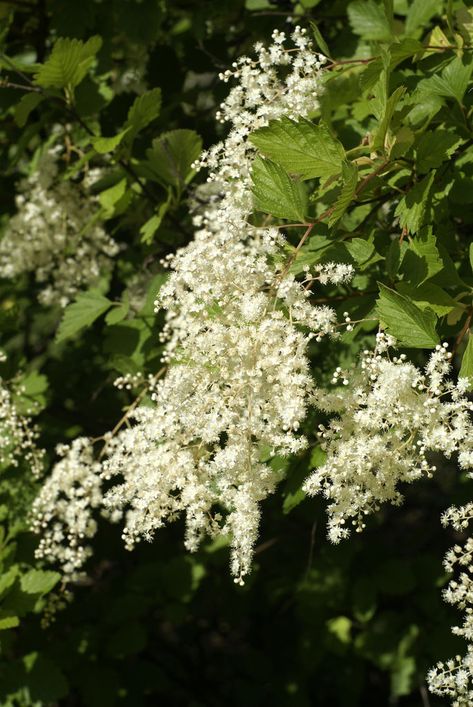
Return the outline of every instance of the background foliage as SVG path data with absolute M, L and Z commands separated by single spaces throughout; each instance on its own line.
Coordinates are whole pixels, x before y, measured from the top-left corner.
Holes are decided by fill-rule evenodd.
M 314 152 L 301 159 L 301 131 L 288 121 L 282 142 L 275 127 L 257 131 L 252 141 L 274 164 L 269 175 L 266 160 L 254 168 L 256 207 L 279 219 L 320 221 L 292 268 L 327 260 L 354 263 L 358 272 L 351 286 L 314 293 L 314 301 L 330 301 L 354 320 L 378 316 L 419 365 L 425 360 L 422 349 L 446 339 L 455 347 L 455 370 L 473 374 L 471 229 L 473 192 L 472 68 L 473 12 L 461 0 L 365 0 L 242 1 L 88 0 L 19 0 L 1 3 L 0 178 L 1 225 L 14 213 L 18 179 L 33 174 L 40 151 L 53 142 L 59 126 L 66 150 L 61 177 L 74 183 L 90 167 L 102 167 L 101 178 L 93 185 L 108 232 L 122 245 L 112 273 L 66 308 L 39 305 L 36 283 L 30 274 L 0 282 L 1 345 L 9 356 L 0 373 L 22 385 L 23 405 L 35 408 L 48 463 L 53 462 L 55 445 L 83 434 L 96 437 L 113 428 L 134 396 L 111 385 L 119 374 L 159 371 L 161 314 L 153 314 L 153 299 L 163 281 L 160 260 L 193 237 L 186 199 L 193 179 L 192 160 L 223 133 L 213 118 L 226 89 L 217 76 L 258 40 L 267 41 L 273 28 L 286 29 L 288 14 L 313 30 L 320 48 L 331 57 L 319 115 L 326 128 L 307 127 Z M 27 468 L 4 469 L 0 481 L 0 705 L 172 706 L 263 705 L 420 706 L 442 704 L 427 694 L 423 679 L 428 666 L 463 649 L 449 631 L 455 616 L 440 598 L 446 577 L 440 561 L 452 538 L 440 527 L 439 514 L 445 507 L 468 497 L 468 486 L 452 464 L 444 465 L 435 480 L 407 489 L 406 503 L 399 509 L 384 509 L 363 534 L 334 548 L 325 540 L 324 502 L 304 498 L 300 482 L 321 461 L 313 431 L 320 420 L 313 413 L 307 423 L 313 450 L 291 462 L 279 492 L 266 503 L 253 574 L 243 589 L 235 586 L 228 572 L 228 548 L 212 542 L 192 557 L 183 551 L 181 524 L 161 531 L 154 544 L 125 553 L 117 526 L 102 525 L 84 585 L 73 587 L 72 599 L 51 567 L 38 567 L 33 554 L 37 540 L 28 532 L 26 518 L 36 485 Z M 337 345 L 320 343 L 312 364 L 317 381 L 327 382 L 335 365 L 349 364 L 371 339 L 378 323 L 372 319 L 357 325 Z M 291 199 L 285 191 L 273 197 L 282 172 L 303 177 Z

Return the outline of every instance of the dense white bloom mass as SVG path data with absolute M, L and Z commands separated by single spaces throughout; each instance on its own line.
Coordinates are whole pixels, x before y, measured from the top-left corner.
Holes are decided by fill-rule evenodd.
M 453 633 L 463 637 L 468 643 L 467 653 L 463 656 L 458 656 L 445 662 L 441 662 L 429 672 L 428 679 L 430 690 L 436 694 L 450 698 L 454 707 L 471 707 L 473 703 L 473 569 L 472 565 L 473 551 L 473 538 L 468 537 L 463 543 L 457 544 L 447 552 L 444 561 L 445 569 L 449 572 L 459 571 L 456 577 L 452 578 L 444 592 L 444 599 L 464 611 L 463 625 L 453 627 Z M 473 502 L 462 506 L 449 508 L 442 517 L 442 521 L 445 526 L 450 525 L 459 533 L 464 533 L 473 519 Z M 473 460 L 469 457 L 468 466 L 473 466 Z M 468 477 L 473 478 L 473 472 L 469 472 Z
M 327 456 L 325 463 L 311 474 L 303 487 L 310 495 L 321 493 L 329 500 L 329 536 L 335 543 L 349 534 L 349 521 L 358 530 L 364 528 L 364 516 L 375 511 L 385 502 L 399 504 L 402 499 L 398 484 L 431 475 L 435 470 L 426 457 L 427 452 L 440 452 L 448 457 L 458 452 L 460 465 L 465 468 L 472 466 L 473 426 L 471 419 L 472 404 L 465 395 L 465 381 L 461 380 L 455 385 L 448 380 L 450 355 L 445 346 L 437 346 L 423 372 L 407 360 L 404 354 L 391 360 L 386 349 L 395 342 L 383 334 L 379 334 L 375 352 L 365 351 L 359 367 L 352 373 L 336 370 L 333 382 L 343 379 L 343 385 L 333 392 L 321 391 L 315 394 L 315 403 L 319 408 L 338 415 L 327 426 L 320 429 L 322 447 Z
M 44 451 L 37 446 L 38 429 L 33 425 L 29 416 L 18 412 L 10 386 L 0 378 L 0 470 L 10 467 L 18 467 L 21 461 L 34 476 L 38 476 L 42 470 Z
M 37 170 L 20 184 L 20 192 L 16 198 L 17 212 L 9 220 L 0 241 L 0 278 L 14 278 L 23 272 L 31 272 L 40 286 L 39 299 L 44 305 L 59 304 L 64 307 L 75 297 L 80 289 L 89 287 L 98 281 L 101 275 L 112 268 L 112 258 L 118 251 L 118 247 L 97 221 L 98 205 L 80 184 L 61 180 L 58 169 L 58 152 L 54 147 L 40 157 Z
M 138 406 L 130 417 L 135 423 L 107 441 L 106 456 L 102 462 L 103 476 L 116 482 L 105 495 L 104 503 L 113 519 L 125 515 L 124 539 L 130 549 L 140 538 L 151 539 L 156 529 L 185 512 L 187 528 L 186 546 L 193 551 L 205 534 L 229 534 L 232 539 L 232 571 L 238 582 L 249 570 L 259 522 L 259 502 L 273 490 L 279 478 L 272 469 L 261 461 L 263 454 L 290 454 L 304 447 L 305 441 L 298 433 L 312 386 L 305 349 L 310 338 L 335 333 L 335 314 L 329 307 L 313 307 L 302 284 L 273 264 L 282 259 L 283 240 L 278 229 L 251 226 L 249 218 L 253 209 L 250 176 L 254 148 L 248 140 L 250 131 L 267 124 L 272 117 L 308 115 L 316 109 L 323 58 L 313 52 L 303 30 L 296 28 L 292 36 L 294 48 L 287 52 L 284 33 L 275 32 L 271 48 L 257 47 L 257 59 L 241 58 L 223 78 L 239 79 L 220 109 L 219 120 L 230 123 L 228 138 L 203 155 L 199 166 L 209 168 L 208 182 L 197 195 L 207 206 L 195 216 L 195 241 L 167 260 L 172 272 L 156 303 L 167 310 L 167 323 L 163 337 L 167 342 L 165 358 L 170 370 L 153 392 L 153 407 Z M 72 448 L 45 485 L 36 503 L 36 525 L 44 528 L 43 553 L 64 560 L 56 538 L 62 542 L 74 526 L 68 519 L 66 534 L 54 522 L 56 499 L 64 496 L 63 484 L 72 467 L 94 480 L 77 459 L 76 449 Z M 91 528 L 80 521 L 79 535 L 89 535 Z
M 62 458 L 55 466 L 51 475 L 33 504 L 32 513 L 32 529 L 40 533 L 44 529 L 48 529 L 42 535 L 36 555 L 49 561 L 60 563 L 67 578 L 76 579 L 80 569 L 91 552 L 90 547 L 86 545 L 87 539 L 94 536 L 96 529 L 96 522 L 93 516 L 94 509 L 102 505 L 102 497 L 100 473 L 100 464 L 94 460 L 94 449 L 87 438 L 77 438 L 70 446 L 60 445 L 57 450 L 58 454 Z

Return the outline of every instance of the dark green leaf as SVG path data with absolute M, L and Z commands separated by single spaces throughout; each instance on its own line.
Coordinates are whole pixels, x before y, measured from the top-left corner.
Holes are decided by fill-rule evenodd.
M 435 176 L 435 172 L 433 171 L 415 185 L 401 200 L 396 208 L 395 215 L 399 216 L 399 220 L 401 228 L 405 228 L 408 232 L 414 234 L 418 232 L 422 226 L 430 222 L 431 216 L 430 212 L 431 204 L 431 189 Z
M 329 225 L 332 226 L 341 218 L 349 206 L 355 196 L 358 179 L 358 171 L 356 165 L 352 163 L 346 163 L 344 162 L 342 166 L 342 188 L 335 204 L 335 207 L 333 212 L 329 219 Z
M 173 186 L 180 191 L 192 178 L 194 171 L 191 166 L 199 156 L 202 149 L 202 141 L 199 135 L 193 130 L 181 129 L 165 133 L 153 140 L 152 148 L 148 149 L 146 154 L 151 170 L 162 182 Z
M 44 100 L 44 96 L 41 93 L 32 92 L 25 94 L 15 108 L 15 121 L 19 127 L 24 127 L 31 112 Z

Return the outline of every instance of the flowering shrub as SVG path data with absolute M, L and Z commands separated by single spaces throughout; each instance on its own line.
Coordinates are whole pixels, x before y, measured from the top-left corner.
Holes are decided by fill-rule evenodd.
M 5 380 L 2 433 L 5 498 L 24 499 L 4 515 L 6 533 L 25 544 L 16 563 L 6 562 L 0 580 L 0 625 L 8 634 L 4 704 L 87 704 L 148 704 L 142 694 L 176 704 L 247 704 L 246 691 L 175 695 L 166 671 L 153 683 L 146 671 L 163 649 L 151 645 L 153 626 L 176 636 L 179 663 L 188 630 L 187 605 L 219 622 L 222 609 L 203 606 L 224 585 L 229 625 L 251 606 L 268 637 L 292 614 L 279 640 L 297 645 L 298 660 L 258 686 L 247 680 L 253 703 L 302 704 L 428 704 L 439 695 L 459 707 L 473 704 L 471 541 L 466 535 L 472 510 L 473 421 L 473 253 L 470 241 L 472 14 L 462 2 L 341 2 L 333 21 L 329 0 L 291 6 L 290 18 L 274 30 L 250 5 L 199 10 L 199 30 L 184 3 L 110 2 L 106 32 L 102 4 L 87 0 L 74 30 L 54 5 L 43 7 L 34 58 L 15 53 L 13 29 L 5 32 L 5 134 L 13 143 L 6 180 L 13 195 L 1 219 L 0 262 Z M 164 55 L 183 73 L 179 86 L 152 75 Z M 448 635 L 452 617 L 439 600 L 464 610 L 464 623 Z M 68 648 L 62 656 L 48 638 L 68 635 Z M 274 613 L 261 619 L 262 586 Z M 133 683 L 136 658 L 145 677 L 142 690 Z M 37 683 L 38 673 L 54 675 L 47 690 Z M 345 677 L 333 681 L 335 657 Z M 103 667 L 113 675 L 101 693 Z M 10 20 L 29 11 L 11 6 Z M 232 652 L 240 638 L 222 639 Z M 453 544 L 441 566 L 442 545 Z M 317 528 L 327 524 L 327 541 Z

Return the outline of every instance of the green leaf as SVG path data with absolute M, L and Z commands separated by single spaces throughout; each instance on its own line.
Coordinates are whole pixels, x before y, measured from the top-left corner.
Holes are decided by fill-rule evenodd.
M 200 155 L 202 148 L 202 140 L 194 130 L 180 129 L 163 134 L 154 140 L 151 148 L 147 150 L 146 154 L 151 171 L 163 182 L 173 186 L 180 191 L 192 178 L 195 173 L 191 166 Z
M 470 265 L 473 272 L 473 242 L 471 242 L 469 248 L 469 257 Z
M 442 72 L 420 82 L 418 88 L 421 93 L 427 93 L 443 97 L 455 99 L 460 105 L 468 86 L 473 68 L 473 57 L 469 54 L 462 57 L 456 57 L 444 68 Z
M 376 303 L 376 310 L 380 320 L 386 327 L 389 333 L 396 338 L 400 345 L 412 348 L 432 348 L 438 343 L 439 339 L 435 330 L 436 316 L 432 310 L 423 311 L 415 305 L 406 297 L 379 282 L 380 295 Z
M 350 254 L 359 265 L 363 264 L 365 262 L 371 257 L 374 251 L 374 245 L 366 240 L 359 238 L 354 238 L 349 241 L 346 241 L 344 244 Z
M 415 238 L 410 240 L 409 247 L 405 254 L 402 265 L 402 270 L 406 275 L 411 285 L 420 285 L 427 280 L 433 277 L 443 269 L 444 265 L 436 244 L 436 238 L 432 233 L 430 228 L 417 234 Z
M 385 145 L 385 139 L 397 104 L 404 94 L 407 89 L 403 86 L 399 86 L 387 100 L 383 115 L 373 139 L 372 148 L 374 150 L 384 149 Z
M 311 20 L 310 24 L 312 31 L 316 44 L 319 48 L 321 50 L 322 54 L 331 59 L 331 55 L 328 47 L 322 35 L 315 22 Z
M 398 291 L 402 294 L 415 302 L 416 306 L 423 310 L 429 308 L 433 310 L 438 316 L 443 316 L 449 313 L 458 307 L 458 302 L 450 296 L 447 292 L 437 285 L 427 282 L 421 285 L 417 286 L 410 285 L 404 282 L 401 282 L 396 285 Z
M 358 171 L 356 165 L 352 163 L 348 163 L 344 162 L 342 166 L 342 188 L 335 204 L 334 210 L 328 221 L 329 226 L 333 226 L 343 215 L 349 206 L 355 196 L 358 179 Z
M 20 622 L 18 616 L 12 613 L 5 611 L 0 611 L 0 630 L 5 630 L 13 628 L 18 627 Z
M 468 337 L 467 345 L 463 354 L 461 367 L 459 373 L 459 378 L 468 378 L 470 383 L 469 388 L 471 390 L 473 390 L 473 335 L 470 330 Z
M 92 145 L 96 151 L 100 154 L 105 154 L 112 151 L 116 149 L 130 129 L 131 128 L 126 128 L 118 133 L 117 135 L 110 137 L 96 137 L 91 140 Z
M 438 129 L 434 131 L 428 131 L 421 135 L 416 144 L 415 148 L 417 169 L 419 173 L 427 173 L 430 169 L 439 167 L 443 162 L 447 160 L 462 141 L 462 138 L 456 134 L 442 129 Z
M 140 313 L 144 316 L 154 316 L 154 311 L 155 301 L 159 292 L 161 288 L 168 278 L 168 273 L 158 273 L 152 280 L 148 287 L 145 303 Z
M 44 88 L 74 88 L 83 80 L 94 61 L 97 53 L 102 45 L 102 39 L 98 36 L 93 36 L 84 44 L 80 39 L 60 38 L 56 40 L 49 58 L 40 67 L 34 78 L 36 84 Z
M 431 189 L 435 176 L 435 171 L 432 172 L 415 185 L 401 200 L 396 208 L 395 215 L 400 217 L 399 218 L 401 228 L 405 228 L 408 232 L 413 234 L 417 233 L 424 224 L 428 223 L 431 217 L 430 211 L 431 201 Z
M 413 0 L 409 7 L 406 20 L 405 30 L 406 34 L 412 34 L 419 28 L 423 28 L 433 16 L 442 12 L 443 6 L 443 0 Z
M 20 584 L 22 591 L 28 594 L 45 594 L 52 590 L 55 585 L 57 584 L 61 577 L 59 573 L 52 571 L 47 571 L 32 569 L 20 578 Z
M 307 196 L 301 183 L 293 179 L 278 165 L 267 159 L 256 158 L 253 164 L 252 175 L 254 200 L 256 209 L 280 218 L 301 223 L 305 222 L 307 205 Z
M 106 217 L 109 218 L 114 214 L 116 205 L 125 194 L 127 186 L 127 179 L 123 178 L 111 187 L 101 192 L 98 197 L 99 201 L 105 212 Z
M 123 300 L 119 305 L 112 308 L 105 316 L 105 320 L 108 325 L 112 325 L 116 324 L 126 318 L 128 314 L 130 307 L 129 295 L 125 293 Z
M 95 289 L 79 294 L 76 300 L 66 308 L 57 333 L 56 340 L 59 343 L 73 336 L 82 329 L 89 326 L 99 317 L 112 306 L 112 302 Z
M 317 126 L 303 118 L 297 122 L 285 117 L 279 120 L 270 121 L 268 126 L 257 130 L 250 135 L 250 141 L 266 156 L 284 168 L 287 173 L 300 175 L 304 179 L 310 179 L 316 177 L 327 178 L 341 172 L 343 162 L 345 158 L 345 151 L 342 144 L 332 136 L 327 127 L 320 122 Z
M 167 200 L 159 205 L 157 212 L 146 221 L 140 229 L 141 241 L 146 244 L 150 244 L 152 241 L 155 234 L 160 227 L 163 219 L 169 208 L 171 201 L 169 193 Z
M 24 127 L 31 112 L 44 100 L 44 96 L 41 93 L 31 92 L 24 95 L 16 106 L 15 109 L 15 121 L 19 127 Z
M 366 40 L 389 41 L 392 39 L 392 30 L 384 8 L 373 0 L 356 0 L 349 4 L 347 10 L 350 23 L 354 33 L 359 35 Z
M 137 133 L 141 131 L 159 116 L 161 108 L 161 88 L 153 88 L 136 98 L 134 102 L 129 110 L 127 120 L 123 128 L 128 130 L 124 141 L 129 145 L 134 139 Z

